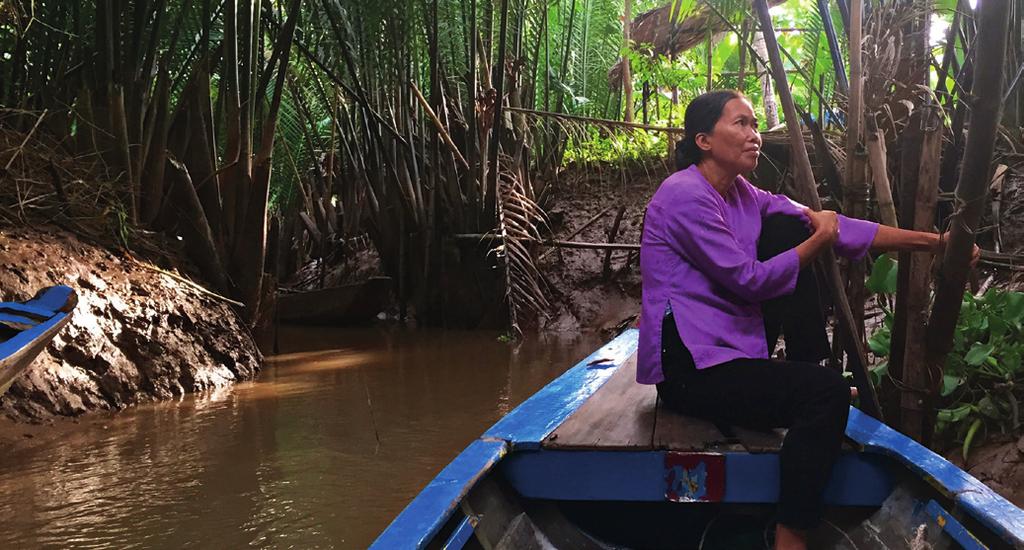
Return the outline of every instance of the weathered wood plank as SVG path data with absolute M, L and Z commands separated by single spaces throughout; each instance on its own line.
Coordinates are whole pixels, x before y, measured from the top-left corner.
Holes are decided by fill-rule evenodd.
M 634 354 L 572 415 L 543 441 L 544 448 L 565 449 L 640 450 L 651 450 L 654 431 L 657 395 L 655 386 L 636 384 L 636 355 Z

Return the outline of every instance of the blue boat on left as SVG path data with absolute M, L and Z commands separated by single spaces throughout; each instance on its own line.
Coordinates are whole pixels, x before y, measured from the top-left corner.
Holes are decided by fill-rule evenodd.
M 23 302 L 0 302 L 0 395 L 6 392 L 14 381 L 42 351 L 46 346 L 69 321 L 78 300 L 77 294 L 70 287 L 59 285 L 42 289 L 30 300 Z

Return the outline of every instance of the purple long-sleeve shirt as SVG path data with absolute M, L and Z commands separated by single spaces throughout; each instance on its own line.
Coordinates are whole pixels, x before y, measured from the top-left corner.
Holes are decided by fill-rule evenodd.
M 680 337 L 693 356 L 697 368 L 702 369 L 740 358 L 769 358 L 760 302 L 794 292 L 799 269 L 799 258 L 794 248 L 765 261 L 757 261 L 757 245 L 763 218 L 777 214 L 796 216 L 807 221 L 802 205 L 782 195 L 771 194 L 754 186 L 743 177 L 738 177 L 725 198 L 717 192 L 694 166 L 673 174 L 663 182 L 648 204 L 641 245 L 642 303 L 638 349 L 637 382 L 653 385 L 664 380 L 661 362 L 662 322 L 667 308 L 671 307 Z M 866 254 L 878 230 L 877 223 L 839 216 L 839 236 L 834 248 L 836 254 L 857 260 Z

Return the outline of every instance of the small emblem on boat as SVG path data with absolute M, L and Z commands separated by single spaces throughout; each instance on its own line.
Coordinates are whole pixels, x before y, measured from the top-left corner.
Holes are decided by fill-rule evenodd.
M 667 452 L 665 458 L 666 499 L 675 502 L 690 502 L 703 501 L 716 502 L 722 500 L 724 493 L 724 456 L 720 454 L 708 453 L 689 453 Z

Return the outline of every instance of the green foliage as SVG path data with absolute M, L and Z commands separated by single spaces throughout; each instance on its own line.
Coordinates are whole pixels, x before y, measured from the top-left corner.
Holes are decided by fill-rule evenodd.
M 978 432 L 990 434 L 1016 431 L 1020 428 L 1019 405 L 1024 379 L 1022 360 L 1024 351 L 1024 293 L 991 289 L 980 297 L 965 292 L 953 341 L 953 347 L 944 365 L 936 432 L 952 440 L 962 441 L 965 459 L 970 448 L 979 438 Z M 883 255 L 876 261 L 867 285 L 872 292 L 884 295 L 895 292 L 896 262 Z M 889 356 L 893 317 L 891 311 L 883 307 L 885 318 L 882 327 L 869 337 L 868 343 L 871 350 L 877 357 Z M 888 365 L 887 361 L 875 368 L 879 381 Z
M 583 139 L 576 138 L 572 140 L 565 156 L 565 162 L 570 163 L 641 161 L 663 155 L 666 150 L 666 139 L 663 134 L 643 131 L 609 133 L 600 131 L 593 126 L 589 126 Z
M 741 49 L 747 48 L 734 31 L 720 33 L 711 44 L 706 41 L 672 58 L 653 50 L 651 44 L 635 43 L 623 49 L 617 17 L 622 13 L 622 0 L 575 0 L 588 11 L 576 31 L 573 44 L 584 49 L 571 52 L 569 79 L 556 83 L 558 65 L 553 54 L 549 70 L 553 91 L 566 93 L 566 111 L 601 118 L 620 118 L 623 110 L 632 107 L 637 114 L 641 112 L 643 84 L 648 82 L 651 92 L 647 101 L 648 123 L 656 125 L 681 126 L 686 104 L 708 88 L 708 48 L 711 48 L 711 87 L 740 89 L 749 96 L 758 115 L 763 120 L 763 98 L 757 75 L 760 69 L 751 51 L 746 51 L 743 83 L 738 81 Z M 789 30 L 778 34 L 779 42 L 789 55 L 784 57 L 784 64 L 790 73 L 790 87 L 797 105 L 811 114 L 829 108 L 835 85 L 835 76 L 823 23 L 814 0 L 792 0 L 771 9 L 776 28 Z M 636 143 L 606 136 L 570 142 L 565 160 L 635 158 L 649 152 L 654 155 L 665 155 L 667 148 L 651 147 L 651 140 L 637 132 L 629 134 Z M 709 17 L 716 20 L 719 12 L 738 29 L 743 19 L 754 20 L 748 2 L 736 0 L 671 0 L 672 19 L 680 21 L 704 12 L 706 3 L 715 6 Z M 621 55 L 630 60 L 634 105 L 623 106 L 621 89 L 609 89 L 607 71 Z M 552 2 L 547 9 L 550 32 L 564 34 L 569 2 Z M 655 2 L 634 2 L 633 16 L 664 4 Z M 594 26 L 598 11 L 602 21 L 616 20 L 617 30 L 606 25 L 599 28 Z M 543 63 L 538 63 L 538 90 L 543 87 Z M 543 91 L 537 92 L 536 107 L 543 109 Z M 552 40 L 552 54 L 558 53 L 557 41 Z M 826 99 L 826 105 L 821 105 L 821 97 Z M 671 101 L 674 90 L 677 102 Z M 840 21 L 837 12 L 832 19 Z
M 896 292 L 897 276 L 897 266 L 895 261 L 887 255 L 883 255 L 876 259 L 873 269 L 866 283 L 866 288 L 872 292 L 878 294 L 893 294 Z

